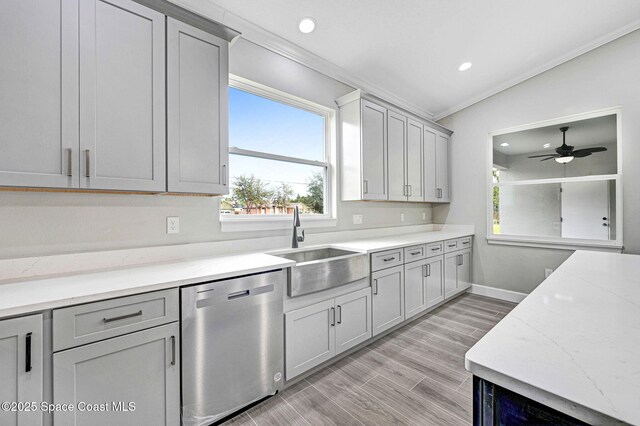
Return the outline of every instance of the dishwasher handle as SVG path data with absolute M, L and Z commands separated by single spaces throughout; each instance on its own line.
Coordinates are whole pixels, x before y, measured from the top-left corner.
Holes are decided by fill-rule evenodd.
M 271 283 L 265 285 L 237 290 L 230 292 L 224 290 L 226 289 L 213 289 L 198 293 L 196 304 L 196 308 L 199 309 L 221 304 L 225 302 L 239 300 L 250 297 L 275 292 L 275 285 Z

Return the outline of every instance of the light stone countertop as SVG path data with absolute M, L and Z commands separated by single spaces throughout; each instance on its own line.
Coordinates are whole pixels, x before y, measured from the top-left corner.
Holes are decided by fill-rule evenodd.
M 265 250 L 267 253 L 246 253 L 231 255 L 215 255 L 190 259 L 150 263 L 135 266 L 115 267 L 110 269 L 79 272 L 32 278 L 24 278 L 0 284 L 0 318 L 6 317 L 129 295 L 199 283 L 294 266 L 296 262 L 267 254 L 281 250 Z M 353 240 L 348 242 L 329 243 L 322 245 L 369 253 L 375 251 L 438 241 L 470 235 L 469 228 L 460 230 L 432 231 Z M 308 249 L 314 246 L 304 246 L 300 249 Z
M 577 251 L 473 347 L 465 354 L 465 368 L 475 375 L 591 424 L 629 424 L 640 425 L 640 256 L 588 251 Z

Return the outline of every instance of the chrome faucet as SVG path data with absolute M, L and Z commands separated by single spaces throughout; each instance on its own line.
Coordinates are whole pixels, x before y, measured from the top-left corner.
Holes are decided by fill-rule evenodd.
M 295 206 L 293 220 L 293 227 L 292 244 L 292 248 L 297 248 L 300 246 L 297 244 L 303 242 L 305 238 L 304 230 L 302 230 L 302 236 L 297 236 L 297 228 L 300 227 L 299 209 L 298 206 Z

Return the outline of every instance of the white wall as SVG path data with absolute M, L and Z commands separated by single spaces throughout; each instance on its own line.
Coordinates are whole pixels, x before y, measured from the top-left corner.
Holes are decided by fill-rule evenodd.
M 62 253 L 210 241 L 253 238 L 259 236 L 288 235 L 290 231 L 273 231 L 242 233 L 221 233 L 218 217 L 219 206 L 217 197 L 197 197 L 185 196 L 23 192 L 0 192 L 0 258 L 23 257 Z M 334 99 L 353 90 L 348 86 L 240 38 L 230 49 L 230 72 L 335 109 Z M 431 207 L 427 204 L 355 202 L 342 203 L 338 202 L 338 226 L 334 228 L 308 230 L 308 233 L 431 223 Z M 166 216 L 180 216 L 180 235 L 166 235 Z M 352 213 L 364 215 L 362 225 L 352 226 Z M 400 222 L 401 212 L 405 212 L 405 222 Z M 422 212 L 426 212 L 426 220 L 422 220 Z
M 622 106 L 622 148 L 624 204 L 624 237 L 625 252 L 640 254 L 640 186 L 640 167 L 636 166 L 640 158 L 640 86 L 638 78 L 640 74 L 640 31 L 636 31 L 450 116 L 440 122 L 454 130 L 451 147 L 452 157 L 452 204 L 434 207 L 434 222 L 475 224 L 477 234 L 474 256 L 474 281 L 479 284 L 528 293 L 544 280 L 544 267 L 556 268 L 570 255 L 571 251 L 490 245 L 486 241 L 486 207 L 488 198 L 486 192 L 486 161 L 488 132 L 521 125 L 616 106 Z

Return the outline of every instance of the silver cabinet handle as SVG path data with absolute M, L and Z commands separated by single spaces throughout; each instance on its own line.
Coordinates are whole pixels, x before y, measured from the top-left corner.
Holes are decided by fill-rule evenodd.
M 431 276 L 431 271 L 430 264 L 425 265 L 427 266 L 427 277 Z
M 386 262 L 390 261 L 395 260 L 395 257 L 390 257 L 388 258 L 384 258 L 383 261 Z
M 66 149 L 67 153 L 67 175 L 68 177 L 72 177 L 73 173 L 72 151 L 72 148 L 68 148 Z
M 423 265 L 422 266 L 422 273 L 423 277 L 427 277 L 428 276 L 427 273 L 427 265 L 425 264 Z
M 455 242 L 454 244 L 448 244 L 448 247 L 451 248 L 456 247 L 456 246 Z
M 142 314 L 142 310 L 141 309 L 140 311 L 133 313 L 111 318 L 103 318 L 103 323 L 109 323 L 115 321 L 122 320 L 139 316 L 143 315 Z
M 92 177 L 91 176 L 90 168 L 91 164 L 90 150 L 88 149 L 86 150 L 85 151 L 85 155 L 86 171 L 85 176 L 88 178 Z
M 459 267 L 461 265 L 463 265 L 463 255 L 458 255 L 458 263 Z
M 430 251 L 439 251 L 440 249 L 440 247 L 435 247 L 430 249 L 432 250 Z
M 421 251 L 415 251 L 410 253 L 412 255 L 417 255 L 421 254 Z
M 363 193 L 366 194 L 368 193 L 368 182 L 367 180 L 363 180 Z
M 408 196 L 412 196 L 412 186 L 410 185 L 408 185 Z
M 436 198 L 442 198 L 442 190 L 441 188 L 437 188 L 437 193 Z
M 379 280 L 375 279 L 373 281 L 374 284 L 373 289 L 373 293 L 374 295 L 378 295 L 378 281 Z
M 32 332 L 27 332 L 25 340 L 26 340 L 25 355 L 25 372 L 30 372 L 32 369 Z
M 469 243 L 469 241 L 463 241 L 462 244 L 464 245 L 468 245 Z
M 175 336 L 171 336 L 171 340 L 172 356 L 171 365 L 174 366 L 175 366 L 176 362 L 176 340 Z
M 225 187 L 227 184 L 227 177 L 226 164 L 223 164 L 222 167 L 222 183 Z
M 335 326 L 336 317 L 335 314 L 335 308 L 333 307 L 330 308 L 331 313 L 330 318 L 330 324 L 331 326 Z
M 342 310 L 341 305 L 337 305 L 338 313 L 338 318 L 337 323 L 340 324 L 342 323 Z

